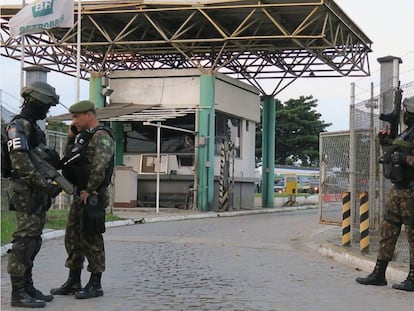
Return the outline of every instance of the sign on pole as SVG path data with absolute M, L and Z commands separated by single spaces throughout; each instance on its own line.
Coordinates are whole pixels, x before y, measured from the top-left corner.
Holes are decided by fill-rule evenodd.
M 37 0 L 30 3 L 25 6 L 14 16 L 9 21 L 10 31 L 12 36 L 15 37 L 22 35 L 41 32 L 45 30 L 59 27 L 62 28 L 71 28 L 74 24 L 74 0 Z

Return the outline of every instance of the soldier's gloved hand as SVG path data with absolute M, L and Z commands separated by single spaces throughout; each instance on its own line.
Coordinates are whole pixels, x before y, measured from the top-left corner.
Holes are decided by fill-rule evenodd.
M 390 133 L 388 129 L 382 129 L 378 134 L 379 141 L 380 145 L 391 145 L 392 143 L 392 139 L 390 135 Z
M 48 195 L 52 198 L 57 197 L 55 196 L 59 195 L 62 190 L 63 189 L 59 186 L 54 184 L 48 184 L 47 188 L 46 186 L 46 191 Z
M 391 161 L 395 164 L 401 164 L 405 163 L 406 159 L 406 155 L 404 153 L 396 152 L 391 155 Z

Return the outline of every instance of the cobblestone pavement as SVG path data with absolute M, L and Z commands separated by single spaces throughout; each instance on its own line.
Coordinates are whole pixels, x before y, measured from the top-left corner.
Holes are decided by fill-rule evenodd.
M 326 311 L 357 310 L 384 311 L 394 310 L 405 311 L 412 310 L 414 294 L 392 290 L 390 285 L 383 287 L 361 286 L 355 282 L 355 277 L 367 274 L 318 255 L 318 246 L 338 232 L 339 228 L 318 224 L 318 210 L 299 211 L 232 217 L 224 217 L 141 224 L 107 229 L 105 236 L 107 259 L 107 270 L 103 276 L 104 297 L 80 301 L 68 296 L 55 296 L 55 300 L 47 304 L 46 310 L 72 311 L 85 310 L 113 311 L 180 310 L 225 310 Z M 67 276 L 67 269 L 63 267 L 65 256 L 63 238 L 45 241 L 35 263 L 34 278 L 36 286 L 44 292 L 63 283 Z M 1 310 L 10 310 L 10 284 L 6 270 L 7 258 L 3 256 L 1 266 Z M 83 285 L 87 282 L 89 273 L 83 272 Z

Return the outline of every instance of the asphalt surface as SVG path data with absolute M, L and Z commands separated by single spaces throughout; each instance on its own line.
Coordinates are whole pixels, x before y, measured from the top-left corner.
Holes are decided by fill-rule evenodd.
M 282 208 L 256 211 L 255 210 L 223 213 L 201 213 L 194 211 L 163 211 L 157 214 L 152 210 L 119 210 L 114 213 L 131 220 L 111 223 L 104 235 L 107 258 L 107 269 L 103 276 L 104 297 L 78 301 L 71 296 L 56 296 L 53 302 L 47 303 L 46 310 L 95 310 L 106 311 L 129 310 L 286 310 L 387 310 L 396 309 L 401 311 L 412 310 L 414 294 L 391 289 L 392 281 L 400 282 L 404 279 L 408 270 L 408 264 L 392 263 L 388 271 L 389 285 L 384 287 L 363 286 L 355 283 L 355 278 L 371 270 L 375 260 L 375 254 L 363 255 L 340 246 L 340 227 L 318 224 L 317 210 L 311 209 Z M 63 242 L 63 231 L 44 233 L 44 245 L 36 259 L 33 272 L 36 287 L 46 293 L 53 287 L 61 285 L 66 279 L 68 270 L 64 267 L 65 253 Z M 1 310 L 20 310 L 10 307 L 10 283 L 7 271 L 7 254 L 1 261 Z M 84 270 L 81 283 L 86 284 L 89 274 Z

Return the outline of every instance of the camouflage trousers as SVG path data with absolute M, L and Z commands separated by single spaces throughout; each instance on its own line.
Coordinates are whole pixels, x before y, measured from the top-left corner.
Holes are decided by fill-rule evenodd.
M 79 197 L 74 196 L 74 198 L 68 214 L 68 221 L 65 234 L 65 248 L 68 256 L 64 265 L 70 269 L 82 269 L 85 258 L 88 260 L 88 265 L 87 270 L 90 272 L 103 272 L 105 269 L 105 257 L 104 242 L 102 234 L 96 234 L 92 235 L 85 232 L 82 220 L 85 206 L 80 201 Z
M 414 191 L 410 189 L 401 190 L 393 188 L 387 193 L 385 214 L 381 226 L 380 239 L 378 257 L 379 260 L 389 261 L 392 259 L 397 241 L 401 231 L 402 224 L 404 224 L 410 251 L 410 264 L 414 264 Z
M 42 242 L 41 236 L 46 220 L 46 213 L 50 205 L 50 200 L 47 194 L 37 191 L 30 190 L 28 187 L 17 182 L 11 181 L 9 187 L 9 201 L 13 206 L 16 211 L 16 229 L 13 235 L 13 243 L 8 260 L 8 273 L 14 276 L 22 276 L 31 274 L 34 260 L 40 250 Z

